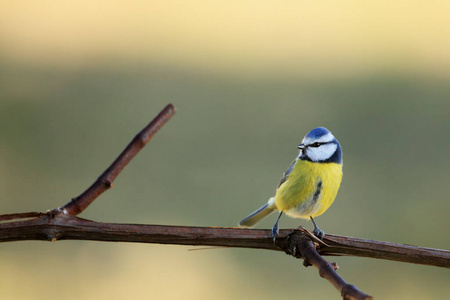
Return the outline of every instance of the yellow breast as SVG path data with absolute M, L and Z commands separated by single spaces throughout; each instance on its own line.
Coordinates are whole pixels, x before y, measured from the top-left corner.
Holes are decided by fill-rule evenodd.
M 289 216 L 297 218 L 306 218 L 319 216 L 328 209 L 333 202 L 337 194 L 342 178 L 342 165 L 334 163 L 315 163 L 298 159 L 293 169 L 286 180 L 278 189 L 275 196 L 275 203 L 277 210 L 285 212 Z

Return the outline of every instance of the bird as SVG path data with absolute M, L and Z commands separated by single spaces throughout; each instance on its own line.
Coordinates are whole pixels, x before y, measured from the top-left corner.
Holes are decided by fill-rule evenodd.
M 278 210 L 279 214 L 272 229 L 272 236 L 274 243 L 279 231 L 279 220 L 283 213 L 294 218 L 311 219 L 314 225 L 313 233 L 322 240 L 325 234 L 317 225 L 313 218 L 324 213 L 331 205 L 334 201 L 338 192 L 342 179 L 343 174 L 342 170 L 343 166 L 343 153 L 339 142 L 329 130 L 323 127 L 318 127 L 313 129 L 306 135 L 298 146 L 299 154 L 288 168 L 283 174 L 280 182 L 277 187 L 275 196 L 270 198 L 267 203 L 242 220 L 238 223 L 239 227 L 248 228 L 252 228 L 260 221 L 272 213 Z

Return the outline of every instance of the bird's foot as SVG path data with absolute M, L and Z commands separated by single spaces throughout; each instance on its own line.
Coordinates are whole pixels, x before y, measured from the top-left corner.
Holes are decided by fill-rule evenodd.
M 279 231 L 278 222 L 273 226 L 272 231 L 272 235 L 273 241 L 275 244 L 276 237 L 279 233 Z
M 325 232 L 319 229 L 319 228 L 312 217 L 310 217 L 310 218 L 314 225 L 314 229 L 313 232 L 320 240 L 324 240 L 323 239 L 325 235 Z
M 280 218 L 283 213 L 284 212 L 280 212 L 280 214 L 279 214 L 277 219 L 272 229 L 272 235 L 273 241 L 275 244 L 276 237 L 279 233 L 279 225 L 278 227 L 279 220 Z
M 324 240 L 323 239 L 325 235 L 325 232 L 321 230 L 318 228 L 314 228 L 313 232 L 315 236 L 316 235 L 320 240 Z

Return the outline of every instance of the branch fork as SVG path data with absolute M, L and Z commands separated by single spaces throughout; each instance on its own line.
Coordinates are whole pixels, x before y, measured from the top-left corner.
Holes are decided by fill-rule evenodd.
M 113 187 L 113 182 L 122 170 L 151 139 L 174 114 L 176 110 L 172 104 L 168 104 L 149 124 L 136 135 L 123 151 L 109 167 L 98 178 L 85 192 L 74 198 L 68 203 L 62 207 L 52 210 L 51 213 L 65 213 L 71 215 L 77 215 L 84 211 L 97 197 L 107 190 Z
M 303 264 L 305 267 L 312 266 L 316 267 L 319 271 L 320 277 L 326 279 L 340 292 L 343 299 L 356 300 L 368 300 L 373 298 L 361 291 L 353 285 L 349 284 L 336 273 L 338 267 L 336 263 L 331 263 L 322 258 L 322 257 L 317 250 L 320 246 L 320 244 L 312 240 L 318 239 L 310 232 L 303 227 L 288 236 L 288 247 L 285 249 L 286 253 L 298 258 L 303 258 Z

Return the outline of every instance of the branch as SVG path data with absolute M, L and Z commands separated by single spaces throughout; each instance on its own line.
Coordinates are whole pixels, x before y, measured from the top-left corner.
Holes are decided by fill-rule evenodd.
M 335 235 L 329 235 L 327 234 L 323 240 L 329 245 L 318 250 L 321 255 L 344 255 L 382 259 L 403 262 L 440 267 L 450 268 L 450 251 L 446 250 L 422 247 L 373 240 Z
M 54 215 L 50 213 L 42 214 L 38 217 L 26 220 L 0 223 L 0 242 L 5 242 L 29 240 L 45 240 L 49 241 L 66 240 L 85 240 L 117 242 L 130 242 L 168 244 L 199 246 L 215 246 L 249 248 L 282 251 L 298 258 L 303 258 L 305 266 L 312 265 L 319 269 L 320 276 L 331 282 L 345 299 L 371 299 L 371 297 L 345 281 L 335 272 L 336 266 L 324 260 L 320 255 L 351 255 L 386 259 L 391 260 L 450 268 L 450 251 L 405 245 L 333 235 L 326 235 L 320 246 L 313 242 L 314 238 L 306 229 L 294 230 L 281 230 L 274 244 L 270 230 L 262 230 L 231 228 L 148 225 L 106 223 L 96 222 L 64 214 Z M 0 219 L 11 219 L 13 215 L 0 216 Z M 27 217 L 31 214 L 26 213 L 21 217 Z
M 340 292 L 343 299 L 356 300 L 366 300 L 373 299 L 372 297 L 364 293 L 353 285 L 349 284 L 336 273 L 338 267 L 336 263 L 332 264 L 323 259 L 317 251 L 318 244 L 314 244 L 310 236 L 311 235 L 306 229 L 301 230 L 309 234 L 302 234 L 292 235 L 289 239 L 289 248 L 287 252 L 295 257 L 304 259 L 304 266 L 314 265 L 319 270 L 319 274 L 321 277 L 326 279 Z
M 295 252 L 289 245 L 288 237 L 305 234 L 305 230 L 281 230 L 274 245 L 270 230 L 243 229 L 238 228 L 201 227 L 105 223 L 92 221 L 64 214 L 55 215 L 42 213 L 40 217 L 19 221 L 0 223 L 0 242 L 31 240 L 88 240 L 118 242 L 130 242 L 206 246 L 218 246 L 248 248 Z M 354 256 L 374 258 L 441 267 L 450 269 L 450 251 L 370 240 L 327 234 L 323 240 L 326 245 L 321 245 L 317 251 L 322 255 L 337 256 Z
M 175 108 L 172 104 L 168 104 L 143 130 L 138 133 L 123 151 L 109 167 L 88 189 L 78 196 L 74 198 L 64 206 L 52 211 L 53 214 L 57 214 L 61 212 L 71 215 L 77 215 L 84 211 L 94 200 L 104 192 L 112 187 L 112 184 L 115 179 L 122 170 L 130 161 L 150 140 L 168 120 L 172 117 L 175 112 Z

